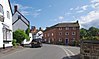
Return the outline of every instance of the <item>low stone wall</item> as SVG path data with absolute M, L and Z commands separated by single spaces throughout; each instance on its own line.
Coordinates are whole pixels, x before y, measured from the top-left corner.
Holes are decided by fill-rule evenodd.
M 80 51 L 80 55 L 81 59 L 99 59 L 99 40 L 85 40 L 81 41 L 81 46 L 80 49 L 81 47 Z

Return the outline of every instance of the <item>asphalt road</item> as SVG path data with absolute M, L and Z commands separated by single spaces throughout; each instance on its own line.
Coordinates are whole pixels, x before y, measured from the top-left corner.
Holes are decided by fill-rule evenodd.
M 78 47 L 64 46 L 52 45 L 44 44 L 43 47 L 39 48 L 24 48 L 23 50 L 17 51 L 13 53 L 0 57 L 0 59 L 79 59 L 80 48 Z

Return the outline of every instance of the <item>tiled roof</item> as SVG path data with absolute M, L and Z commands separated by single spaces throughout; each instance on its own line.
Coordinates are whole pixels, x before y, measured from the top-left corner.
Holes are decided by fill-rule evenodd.
M 79 27 L 79 24 L 77 23 L 59 23 L 54 26 L 56 27 Z
M 64 27 L 79 27 L 79 25 L 78 20 L 77 22 L 69 23 L 59 23 L 50 27 L 47 27 L 45 31 L 53 28 Z

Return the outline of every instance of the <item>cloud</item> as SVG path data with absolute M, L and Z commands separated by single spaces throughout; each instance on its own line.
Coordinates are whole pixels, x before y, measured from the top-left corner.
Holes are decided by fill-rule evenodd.
M 93 11 L 89 12 L 86 16 L 82 16 L 79 18 L 81 26 L 81 27 L 88 28 L 92 26 L 96 26 L 96 24 L 99 28 L 99 11 Z
M 15 2 L 11 3 L 12 8 L 14 11 L 14 6 L 17 5 L 18 6 L 18 10 L 24 15 L 30 15 L 30 12 L 26 10 L 28 10 L 32 8 L 32 7 L 21 5 L 23 4 L 19 4 L 14 1 Z
M 91 0 L 92 3 L 98 3 L 99 1 L 99 0 Z
M 22 11 L 20 12 L 24 15 L 28 15 L 31 14 L 27 11 Z
M 75 10 L 79 10 L 80 8 L 78 5 L 75 9 Z
M 73 8 L 70 8 L 70 10 L 73 10 Z
M 88 5 L 85 5 L 81 7 L 83 10 L 87 10 Z
M 31 14 L 35 17 L 39 16 L 41 13 L 42 9 L 35 9 L 37 10 L 33 10 L 33 14 Z
M 85 12 L 83 11 L 88 10 L 88 13 L 86 15 L 82 15 L 75 19 L 78 20 L 79 20 L 81 28 L 86 28 L 87 29 L 92 26 L 98 27 L 99 29 L 99 0 L 91 0 L 90 2 L 92 3 L 88 5 L 85 5 L 81 7 L 82 9 L 77 11 L 78 13 Z M 93 10 L 90 11 L 86 8 L 90 8 L 89 7 Z
M 41 9 L 38 9 L 34 11 L 39 12 L 43 10 Z
M 58 16 L 60 17 L 57 19 L 62 20 L 64 19 L 64 16 Z
M 77 13 L 81 13 L 85 11 L 84 10 L 81 10 L 77 11 Z
M 36 17 L 40 15 L 40 13 L 36 12 L 32 14 L 34 15 L 32 16 Z
M 66 15 L 64 16 L 69 15 L 73 13 L 68 12 L 63 15 Z

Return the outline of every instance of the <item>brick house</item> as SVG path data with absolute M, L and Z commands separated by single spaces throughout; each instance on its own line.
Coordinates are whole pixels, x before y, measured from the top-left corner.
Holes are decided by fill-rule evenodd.
M 43 34 L 43 38 L 46 43 L 51 43 L 55 44 L 60 43 L 68 45 L 70 43 L 75 40 L 78 41 L 79 41 L 80 35 L 79 37 L 80 33 L 79 27 L 80 28 L 78 21 L 77 22 L 71 23 L 59 23 L 53 26 L 49 27 L 46 28 Z

